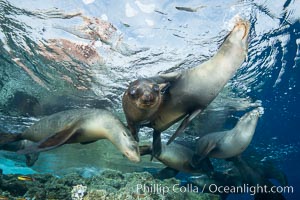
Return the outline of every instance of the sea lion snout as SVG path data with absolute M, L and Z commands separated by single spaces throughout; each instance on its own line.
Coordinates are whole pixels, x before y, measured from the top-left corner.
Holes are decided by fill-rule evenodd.
M 120 149 L 124 156 L 125 156 L 131 161 L 135 162 L 139 162 L 140 160 L 140 155 L 138 142 L 134 139 L 131 133 L 126 129 L 127 130 L 122 130 L 122 134 L 120 134 L 120 138 L 117 139 L 119 140 L 115 142 L 118 143 L 119 143 L 118 148 Z
M 259 107 L 247 113 L 239 119 L 242 120 L 248 120 L 246 119 L 250 120 L 258 118 L 263 114 L 263 108 L 261 107 Z
M 237 32 L 241 38 L 242 39 L 243 39 L 248 35 L 249 25 L 247 22 L 243 21 L 241 22 L 236 25 L 237 31 Z
M 247 42 L 248 37 L 250 28 L 250 23 L 247 21 L 240 19 L 236 22 L 236 23 L 232 31 L 231 36 L 231 41 L 240 41 Z
M 147 109 L 153 107 L 159 102 L 159 98 L 158 94 L 154 94 L 149 92 L 145 92 L 137 99 L 136 103 L 138 108 L 139 107 L 141 109 Z
M 154 101 L 155 98 L 153 94 L 149 92 L 145 92 L 141 97 L 142 102 L 146 104 L 149 104 Z
M 124 155 L 130 160 L 134 162 L 140 162 L 140 155 L 138 143 L 136 141 L 132 141 L 133 144 L 128 146 L 128 148 L 124 151 Z

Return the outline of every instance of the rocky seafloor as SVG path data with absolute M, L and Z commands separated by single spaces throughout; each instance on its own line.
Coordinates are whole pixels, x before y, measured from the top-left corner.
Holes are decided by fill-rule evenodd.
M 0 200 L 41 200 L 45 199 L 50 200 L 103 200 L 109 200 L 118 199 L 122 200 L 127 199 L 164 199 L 181 200 L 185 199 L 206 200 L 216 200 L 220 199 L 219 196 L 198 191 L 191 187 L 181 186 L 179 180 L 175 179 L 175 178 L 163 180 L 155 179 L 149 172 L 127 173 L 111 170 L 106 170 L 98 175 L 88 177 L 84 177 L 77 173 L 68 174 L 62 177 L 54 176 L 50 174 L 35 174 L 24 176 L 16 174 L 12 175 L 1 174 L 0 181 Z

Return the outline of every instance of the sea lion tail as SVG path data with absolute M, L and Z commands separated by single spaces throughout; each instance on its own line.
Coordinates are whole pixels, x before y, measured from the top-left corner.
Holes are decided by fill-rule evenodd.
M 142 145 L 140 146 L 139 147 L 140 154 L 141 156 L 148 155 L 152 154 L 152 149 L 151 145 Z
M 18 141 L 23 139 L 21 134 L 5 133 L 1 132 L 3 133 L 0 133 L 0 145 L 4 145 L 9 143 Z

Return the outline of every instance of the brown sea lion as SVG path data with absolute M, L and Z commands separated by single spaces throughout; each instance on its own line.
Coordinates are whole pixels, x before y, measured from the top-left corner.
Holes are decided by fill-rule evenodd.
M 187 126 L 191 120 L 205 109 L 215 98 L 223 88 L 227 82 L 231 79 L 237 70 L 245 60 L 247 54 L 248 44 L 248 38 L 250 26 L 248 21 L 246 21 L 239 19 L 236 23 L 232 31 L 228 35 L 216 54 L 212 58 L 196 67 L 180 72 L 175 72 L 164 74 L 149 78 L 158 84 L 165 83 L 170 83 L 170 86 L 164 96 L 164 100 L 155 115 L 155 118 L 151 120 L 148 126 L 154 128 L 153 139 L 153 154 L 157 156 L 161 150 L 161 140 L 160 136 L 161 132 L 167 129 L 172 125 L 182 119 L 184 119 L 177 130 L 169 140 L 167 144 L 170 144 Z
M 36 142 L 36 144 L 17 152 L 24 154 L 34 153 L 44 151 L 56 148 L 64 144 L 73 143 L 77 143 L 86 144 L 94 142 L 101 139 L 108 139 L 130 160 L 136 162 L 140 160 L 139 150 L 137 142 L 135 141 L 130 132 L 118 118 L 108 111 L 100 109 L 75 109 L 56 113 L 52 115 L 43 118 L 31 126 L 21 134 L 6 134 L 4 133 L 0 134 L 0 145 L 24 139 Z

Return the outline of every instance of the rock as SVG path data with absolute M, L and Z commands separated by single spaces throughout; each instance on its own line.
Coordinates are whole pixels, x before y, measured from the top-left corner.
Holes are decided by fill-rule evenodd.
M 5 175 L 0 176 L 0 197 L 11 199 L 18 199 L 22 198 L 31 199 L 53 199 L 76 200 L 108 200 L 112 199 L 117 200 L 121 200 L 125 199 L 129 200 L 138 199 L 150 200 L 169 199 L 179 200 L 183 199 L 214 200 L 219 199 L 219 196 L 210 194 L 205 194 L 189 191 L 180 192 L 176 187 L 180 187 L 180 181 L 174 178 L 162 181 L 154 178 L 149 172 L 127 173 L 124 174 L 118 171 L 110 170 L 105 170 L 100 175 L 96 175 L 88 178 L 85 178 L 75 173 L 68 174 L 62 177 L 58 177 L 48 174 L 33 174 L 29 176 L 28 180 L 24 181 L 17 178 L 22 175 Z M 178 191 L 174 191 L 174 187 Z

